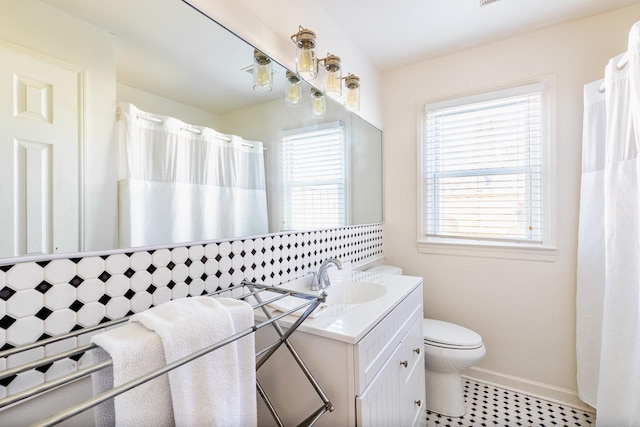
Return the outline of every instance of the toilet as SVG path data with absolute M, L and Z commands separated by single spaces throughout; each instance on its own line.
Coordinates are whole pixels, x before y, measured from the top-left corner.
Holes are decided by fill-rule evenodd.
M 469 329 L 452 323 L 431 319 L 423 319 L 423 329 L 426 373 L 425 377 L 426 385 L 426 410 L 451 417 L 460 417 L 465 414 L 464 397 L 460 372 L 477 364 L 484 357 L 486 350 L 480 335 Z
M 485 355 L 486 349 L 479 334 L 467 328 L 448 322 L 431 319 L 423 319 L 423 329 L 426 374 L 425 378 L 426 386 L 426 399 L 425 406 L 427 410 L 451 417 L 460 417 L 465 414 L 464 397 L 462 386 L 461 372 L 477 364 Z M 398 267 L 387 265 L 379 265 L 366 270 L 382 274 L 402 274 L 402 270 Z

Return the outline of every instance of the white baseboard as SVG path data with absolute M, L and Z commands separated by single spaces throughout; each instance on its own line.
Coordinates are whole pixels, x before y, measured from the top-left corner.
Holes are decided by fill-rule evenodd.
M 589 412 L 595 413 L 595 409 L 579 399 L 576 391 L 530 380 L 493 371 L 486 369 L 476 367 L 472 367 L 464 372 L 464 377 L 514 391 L 575 408 Z

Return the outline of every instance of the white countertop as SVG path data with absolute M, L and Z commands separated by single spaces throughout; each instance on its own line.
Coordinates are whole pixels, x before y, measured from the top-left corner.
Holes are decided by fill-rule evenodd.
M 372 272 L 351 271 L 331 276 L 332 284 L 326 291 L 329 295 L 326 306 L 316 318 L 307 318 L 297 330 L 353 344 L 360 340 L 397 305 L 422 283 L 422 277 L 383 274 Z M 344 304 L 330 303 L 332 290 L 339 293 L 338 287 L 350 282 L 363 282 L 380 284 L 385 290 L 383 295 L 373 300 L 355 304 Z M 281 285 L 279 287 L 312 294 L 318 293 L 309 290 L 311 282 L 311 275 Z M 291 315 L 284 318 L 279 322 L 284 326 L 290 326 L 297 318 Z

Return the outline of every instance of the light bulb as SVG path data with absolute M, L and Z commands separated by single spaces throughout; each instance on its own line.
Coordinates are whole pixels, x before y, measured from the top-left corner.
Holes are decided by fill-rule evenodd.
M 358 111 L 359 109 L 359 98 L 358 94 L 357 89 L 348 89 L 346 94 L 345 103 L 346 107 L 350 110 L 354 111 Z
M 286 103 L 292 106 L 301 104 L 300 103 L 301 98 L 300 95 L 300 88 L 298 83 L 290 83 L 287 89 L 286 94 Z
M 346 81 L 345 85 L 347 89 L 345 100 L 345 104 L 346 108 L 352 111 L 359 111 L 360 103 L 360 88 L 359 77 L 349 74 L 346 78 L 345 77 Z
M 340 76 L 339 72 L 329 72 L 327 75 L 325 91 L 327 95 L 334 97 L 339 97 L 341 94 L 341 83 Z
M 270 86 L 270 77 L 268 67 L 265 65 L 258 65 L 257 67 L 257 71 L 255 81 L 256 85 L 260 87 L 265 87 Z
M 299 31 L 291 36 L 291 41 L 297 46 L 296 61 L 296 70 L 299 76 L 307 80 L 313 80 L 317 75 L 315 52 L 315 42 L 316 36 L 314 32 L 299 25 Z
M 306 79 L 311 79 L 315 78 L 317 74 L 315 70 L 315 53 L 313 50 L 304 48 L 299 50 L 298 60 L 297 67 L 298 74 L 302 77 Z
M 325 70 L 324 77 L 324 86 L 325 94 L 334 98 L 337 98 L 341 96 L 342 88 L 342 75 L 340 63 L 340 57 L 329 53 L 328 52 L 326 57 L 317 62 L 322 62 Z
M 301 103 L 301 94 L 300 81 L 299 77 L 292 72 L 287 70 L 286 75 L 286 79 L 288 83 L 285 92 L 285 99 L 286 105 L 292 107 L 298 107 Z
M 312 91 L 311 97 L 312 103 L 312 112 L 314 116 L 319 117 L 324 116 L 325 112 L 325 102 L 324 97 L 322 93 L 317 91 Z
M 253 78 L 254 84 L 253 89 L 257 91 L 272 91 L 272 64 L 270 59 L 256 48 L 254 51 Z

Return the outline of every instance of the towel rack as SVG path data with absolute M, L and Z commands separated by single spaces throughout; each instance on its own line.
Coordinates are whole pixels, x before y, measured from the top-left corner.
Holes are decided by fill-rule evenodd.
M 127 391 L 220 348 L 270 325 L 274 328 L 277 334 L 275 341 L 256 353 L 256 371 L 284 344 L 321 400 L 321 406 L 298 425 L 303 426 L 312 426 L 324 413 L 333 411 L 334 407 L 289 339 L 302 322 L 325 300 L 325 295 L 314 295 L 247 281 L 238 286 L 207 294 L 212 297 L 229 296 L 245 301 L 250 297 L 258 303 L 252 305 L 254 310 L 261 309 L 267 319 L 256 323 L 252 326 L 196 352 L 177 360 L 121 385 L 94 396 L 78 404 L 69 407 L 33 425 L 42 427 L 55 425 Z M 0 417 L 4 409 L 18 405 L 54 389 L 88 376 L 112 365 L 111 359 L 80 368 L 73 372 L 0 399 Z M 105 322 L 95 326 L 84 328 L 22 346 L 0 351 L 0 359 L 19 354 L 23 352 L 88 333 L 102 330 L 127 322 L 130 315 L 121 319 Z M 0 380 L 14 377 L 20 373 L 30 371 L 70 357 L 79 359 L 86 352 L 97 346 L 93 344 L 87 344 L 27 363 L 0 371 Z M 291 295 L 303 299 L 300 305 L 288 311 L 275 315 L 267 309 L 267 305 Z M 278 426 L 284 425 L 274 406 L 258 381 L 256 385 L 257 391 Z M 304 309 L 304 311 L 291 326 L 285 329 L 279 322 L 282 318 Z M 266 297 L 259 295 L 267 290 L 279 295 Z

